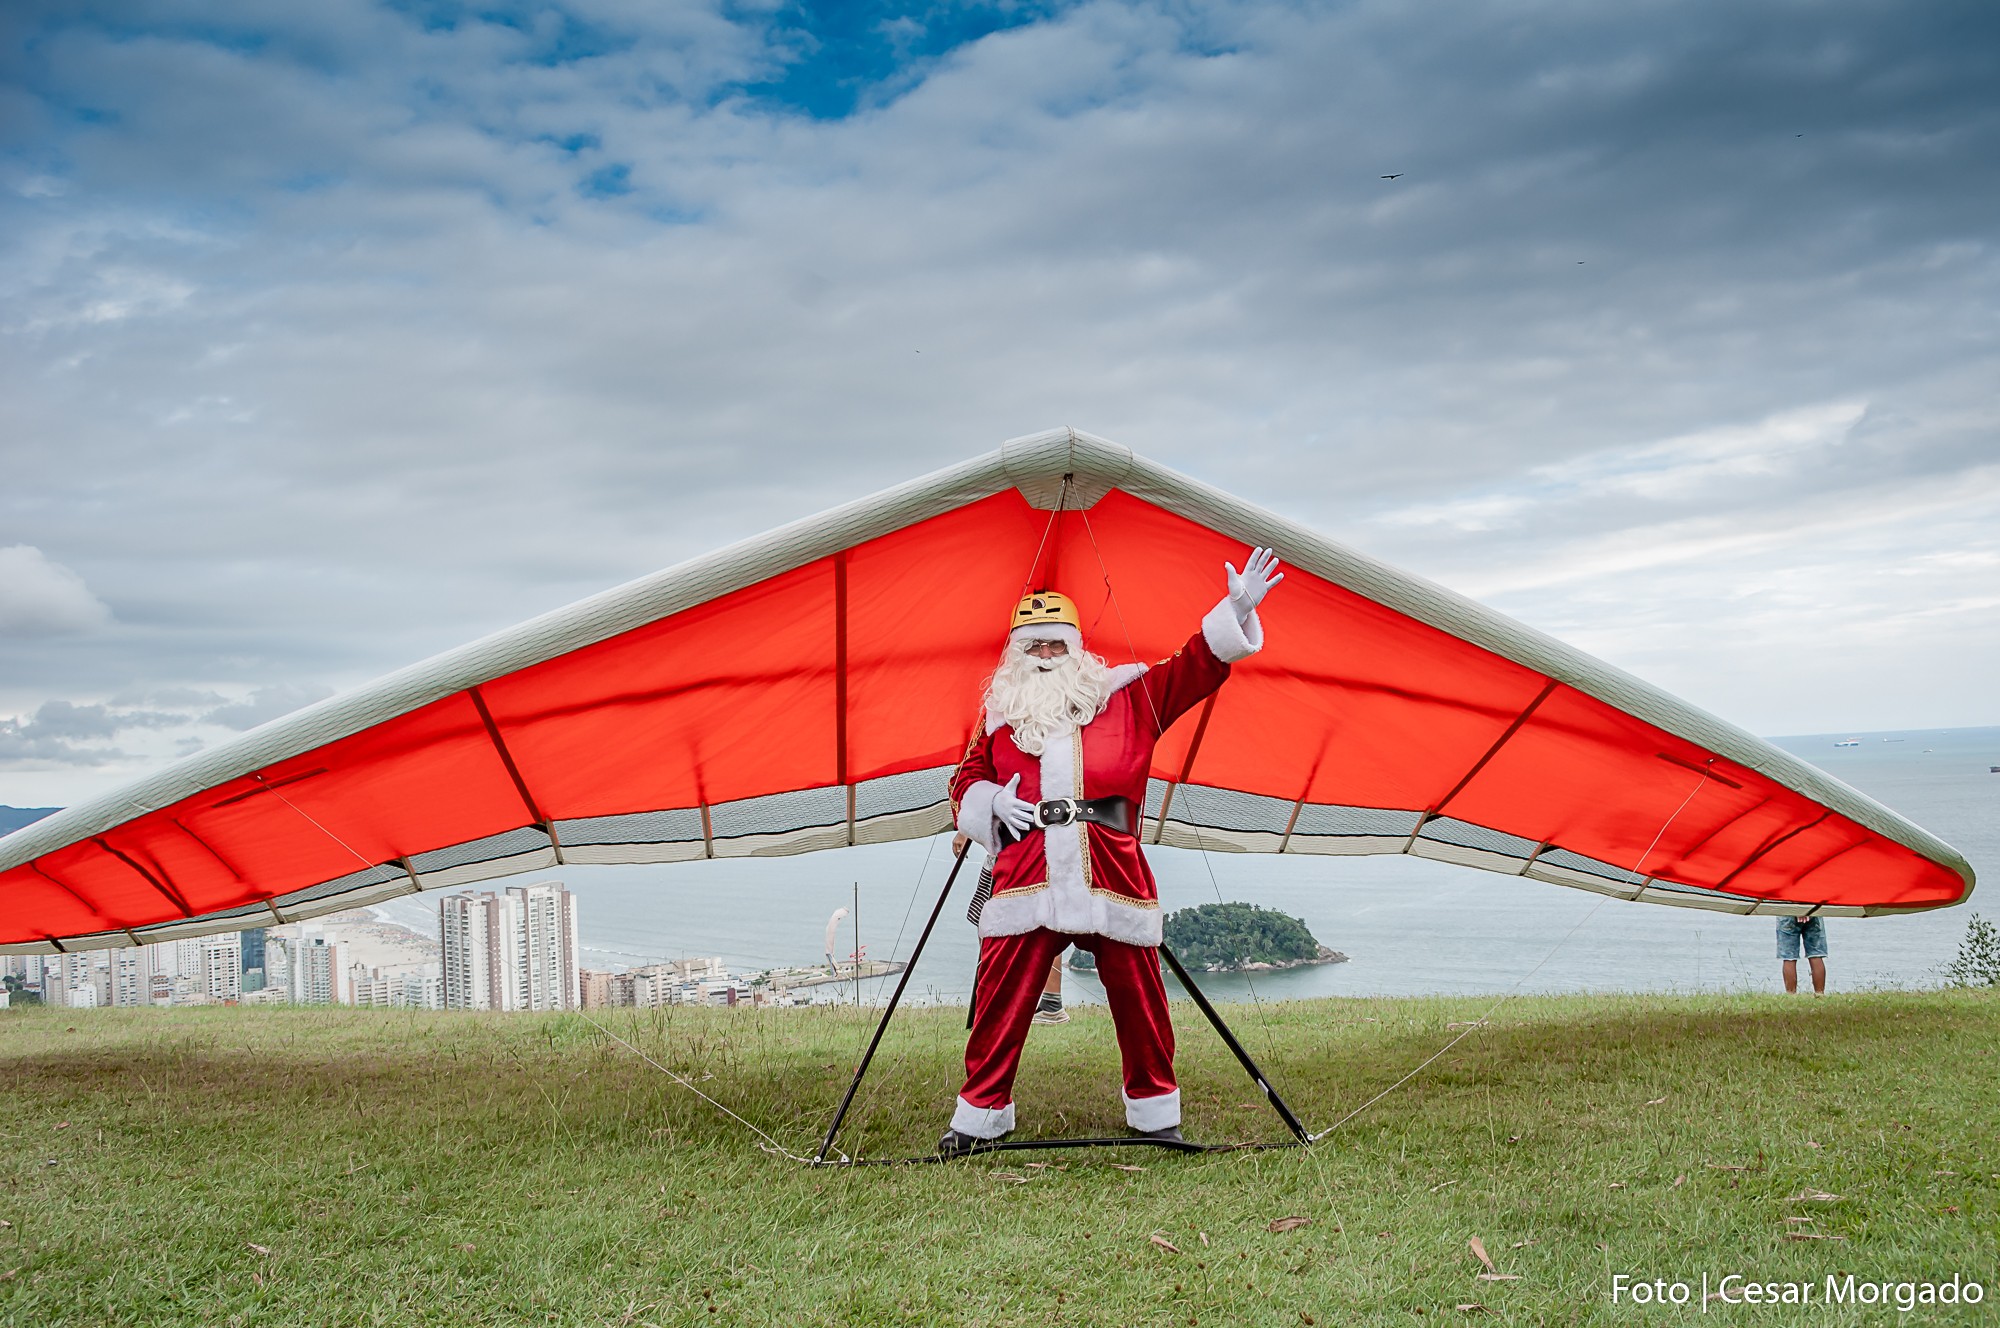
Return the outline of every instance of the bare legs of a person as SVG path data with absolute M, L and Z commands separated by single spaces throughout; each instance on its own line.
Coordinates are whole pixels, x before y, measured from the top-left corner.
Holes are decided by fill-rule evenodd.
M 1814 994 L 1823 996 L 1826 986 L 1826 970 L 1825 959 L 1818 957 L 1812 957 L 1808 959 Z M 1784 960 L 1782 964 L 1784 986 L 1787 993 L 1796 993 L 1798 989 L 1797 960 Z

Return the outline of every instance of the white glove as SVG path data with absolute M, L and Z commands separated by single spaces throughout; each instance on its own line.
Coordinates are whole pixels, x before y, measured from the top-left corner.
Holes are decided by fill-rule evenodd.
M 1232 564 L 1225 563 L 1229 603 L 1239 623 L 1247 623 L 1259 605 L 1274 586 L 1284 579 L 1284 574 L 1275 570 L 1278 566 L 1273 549 L 1256 547 L 1246 562 L 1243 572 L 1239 573 Z
M 1022 776 L 1017 774 L 996 792 L 993 803 L 994 816 L 1012 831 L 1017 838 L 1023 835 L 1037 822 L 1037 805 L 1017 797 L 1015 790 Z

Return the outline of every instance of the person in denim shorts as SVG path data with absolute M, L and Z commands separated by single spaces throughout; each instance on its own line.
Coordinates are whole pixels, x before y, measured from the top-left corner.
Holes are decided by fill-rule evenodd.
M 1809 962 L 1814 994 L 1819 995 L 1825 993 L 1827 944 L 1825 923 L 1821 918 L 1809 916 L 1804 918 L 1778 917 L 1776 926 L 1777 956 L 1781 960 L 1785 991 L 1795 993 L 1798 989 L 1797 962 L 1802 951 Z

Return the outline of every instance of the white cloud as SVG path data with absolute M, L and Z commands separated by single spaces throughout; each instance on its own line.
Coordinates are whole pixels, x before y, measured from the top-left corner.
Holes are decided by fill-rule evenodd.
M 51 560 L 39 549 L 28 545 L 0 546 L 0 632 L 29 637 L 91 632 L 111 622 L 110 609 L 92 593 L 81 576 L 69 568 Z
M 1981 522 L 2000 515 L 2000 468 L 1987 467 L 1955 475 L 1947 482 L 1928 477 L 1886 488 L 1852 489 L 1820 502 L 1794 504 L 1751 520 L 1741 511 L 1700 514 L 1570 539 L 1550 538 L 1534 556 L 1510 558 L 1504 565 L 1466 569 L 1454 583 L 1470 595 L 1492 597 L 1589 581 L 1610 581 L 1628 574 L 1671 566 L 1697 565 L 1728 559 L 1771 559 L 1778 567 L 1809 563 L 1867 564 L 1872 575 L 1906 577 L 1926 572 L 1986 570 L 1994 554 L 1988 549 L 1962 549 L 1943 557 L 1926 551 L 1942 529 L 1977 531 Z
M 292 677 L 349 685 L 619 581 L 1059 422 L 1084 426 L 1387 558 L 1696 682 L 1719 669 L 1741 690 L 1716 708 L 1757 728 L 1813 729 L 1786 701 L 1782 724 L 1760 711 L 1838 626 L 1851 580 L 1824 553 L 1867 529 L 1918 609 L 1976 603 L 1986 567 L 1923 563 L 1978 544 L 1977 525 L 1925 497 L 1975 485 L 2000 433 L 1993 313 L 2000 303 L 1995 95 L 1978 46 L 1929 15 L 1835 1 L 1802 22 L 1847 64 L 1800 62 L 1801 30 L 1762 5 L 1463 10 L 1444 25 L 1405 5 L 1088 3 L 952 52 L 838 122 L 813 122 L 743 92 L 787 58 L 760 10 L 597 0 L 568 10 L 613 37 L 587 59 L 541 62 L 558 26 L 554 2 L 524 32 L 474 18 L 431 28 L 369 0 L 282 7 L 161 0 L 123 30 L 53 16 L 22 64 L 18 187 L 0 190 L 0 427 L 5 538 L 72 556 L 119 611 L 118 631 L 0 635 L 0 710 L 178 690 L 237 698 Z M 1798 628 L 1718 664 L 1701 632 L 1730 597 Z M 1965 648 L 1981 610 L 1910 618 L 1895 649 L 1919 664 Z M 1964 722 L 1993 719 L 1990 685 L 1964 678 L 1930 690 Z M 1852 690 L 1825 696 L 1825 728 L 1855 722 Z M 591 193 L 587 180 L 623 166 L 630 193 Z M 1926 142 L 1921 168 L 1871 144 Z M 107 622 L 88 589 L 69 621 Z M 119 737 L 142 765 L 152 732 Z
M 1841 444 L 1866 412 L 1866 401 L 1835 401 L 1783 411 L 1750 425 L 1720 427 L 1636 448 L 1610 450 L 1531 470 L 1530 477 L 1558 495 L 1596 496 L 1622 494 L 1655 499 L 1687 499 L 1716 486 L 1755 477 L 1781 476 L 1814 460 L 1814 454 Z
M 332 695 L 332 688 L 314 684 L 284 684 L 255 688 L 247 699 L 216 707 L 202 717 L 205 722 L 236 730 L 247 730 Z
M 1490 492 L 1393 508 L 1374 519 L 1384 526 L 1443 526 L 1469 532 L 1492 531 L 1550 518 L 1550 509 L 1562 504 L 1600 503 L 1607 499 L 1636 498 L 1653 502 L 1736 506 L 1746 482 L 1787 478 L 1806 466 L 1826 463 L 1825 453 L 1843 443 L 1867 412 L 1864 401 L 1833 401 L 1784 410 L 1749 424 L 1723 426 L 1657 442 L 1587 452 L 1559 463 L 1532 467 L 1510 486 Z
M 1535 502 L 1528 494 L 1495 494 L 1428 504 L 1416 504 L 1396 509 L 1377 518 L 1382 524 L 1392 526 L 1446 526 L 1468 532 L 1482 532 L 1518 525 L 1522 516 L 1533 508 Z

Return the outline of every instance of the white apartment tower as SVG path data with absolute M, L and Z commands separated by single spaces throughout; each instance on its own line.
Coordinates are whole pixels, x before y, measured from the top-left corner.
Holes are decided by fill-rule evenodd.
M 152 987 L 155 967 L 150 949 L 143 947 L 112 948 L 108 953 L 110 1005 L 122 1007 L 149 1007 L 153 1001 Z
M 497 1011 L 575 1009 L 581 1007 L 576 900 L 558 881 L 509 889 L 504 895 L 463 893 L 441 899 L 442 1001 L 444 1008 Z
M 286 941 L 289 998 L 295 1004 L 351 1004 L 347 961 L 341 945 L 320 936 L 309 936 Z
M 517 930 L 514 940 L 516 955 L 516 1009 L 540 1011 L 581 1008 L 579 948 L 575 896 L 557 882 L 510 888 L 507 894 L 516 902 Z
M 467 891 L 440 899 L 443 1009 L 502 1010 L 512 1009 L 513 964 L 514 901 L 510 898 Z
M 241 942 L 239 933 L 231 932 L 199 938 L 198 960 L 200 966 L 196 974 L 203 994 L 214 1002 L 235 1002 L 241 997 Z

